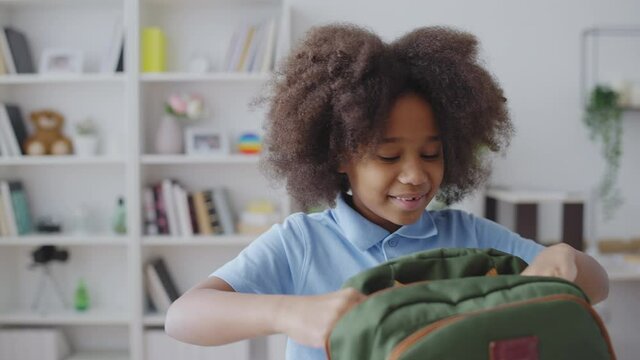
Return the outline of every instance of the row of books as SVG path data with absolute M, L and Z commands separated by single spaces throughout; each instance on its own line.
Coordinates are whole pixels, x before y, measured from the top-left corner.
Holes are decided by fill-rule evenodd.
M 17 180 L 0 180 L 0 236 L 14 236 L 28 234 L 32 229 L 32 222 L 25 189 L 21 181 Z
M 0 28 L 0 75 L 9 74 L 21 74 L 36 73 L 27 39 L 24 33 L 14 28 L 5 26 Z
M 10 157 L 21 156 L 25 153 L 24 148 L 24 144 L 28 136 L 27 128 L 23 118 L 21 110 L 19 106 L 12 104 L 6 104 L 0 103 L 0 157 Z
M 146 263 L 144 270 L 146 289 L 151 310 L 162 313 L 166 313 L 173 302 L 179 298 L 180 294 L 163 258 L 158 257 L 150 260 Z
M 252 72 L 250 73 L 269 72 L 272 68 L 275 54 L 276 36 L 276 19 L 271 19 L 258 24 L 243 24 L 236 29 L 231 38 L 224 62 L 224 69 L 229 72 Z
M 228 235 L 235 233 L 235 222 L 228 190 L 222 187 L 205 190 L 189 192 L 178 182 L 172 179 L 167 179 L 143 189 L 143 202 L 145 226 L 145 234 L 150 235 L 166 234 L 174 236 L 191 236 L 196 234 L 205 235 L 223 234 Z

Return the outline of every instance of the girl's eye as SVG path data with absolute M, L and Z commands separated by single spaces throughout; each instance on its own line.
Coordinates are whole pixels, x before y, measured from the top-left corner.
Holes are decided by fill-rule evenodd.
M 379 155 L 378 158 L 383 161 L 386 162 L 392 162 L 397 160 L 401 157 L 399 156 L 394 156 L 390 157 L 384 156 Z
M 438 159 L 440 157 L 440 153 L 436 153 L 436 154 L 429 155 L 431 154 L 425 154 L 421 155 L 423 159 L 427 160 L 431 160 Z

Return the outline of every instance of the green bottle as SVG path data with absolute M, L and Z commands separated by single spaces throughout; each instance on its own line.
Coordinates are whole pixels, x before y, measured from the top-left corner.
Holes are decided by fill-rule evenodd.
M 80 279 L 78 283 L 77 287 L 75 291 L 74 302 L 74 306 L 77 311 L 84 311 L 88 310 L 90 303 L 89 295 L 84 280 Z
M 124 204 L 124 200 L 121 196 L 118 201 L 113 220 L 113 229 L 115 233 L 120 234 L 126 234 L 127 230 L 126 219 L 126 209 Z

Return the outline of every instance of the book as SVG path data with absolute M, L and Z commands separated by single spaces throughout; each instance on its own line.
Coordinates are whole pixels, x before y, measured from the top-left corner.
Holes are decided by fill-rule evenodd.
M 0 154 L 2 154 L 2 156 L 11 156 L 12 154 L 9 147 L 9 137 L 14 135 L 8 132 L 10 131 L 8 129 L 4 131 L 4 126 L 2 125 L 6 122 L 1 118 L 0 118 Z M 0 117 L 3 115 L 1 114 L 0 113 Z
M 210 222 L 205 203 L 204 192 L 202 191 L 198 191 L 193 193 L 193 201 L 198 228 L 198 233 L 202 235 L 208 235 L 213 234 L 213 229 Z
M 173 182 L 176 182 L 170 179 L 166 179 L 162 181 L 162 194 L 164 202 L 165 209 L 167 216 L 168 221 L 169 233 L 173 236 L 179 236 L 181 233 L 177 216 L 177 209 L 173 193 Z
M 172 303 L 179 298 L 180 294 L 163 258 L 158 257 L 150 260 L 145 266 L 146 281 L 148 294 L 154 307 L 159 311 L 166 312 Z
M 213 191 L 211 190 L 203 192 L 205 208 L 207 217 L 208 217 L 208 221 L 212 229 L 212 234 L 223 234 L 223 231 L 219 216 L 215 207 L 213 195 Z
M 158 273 L 157 272 L 151 263 L 150 263 L 145 266 L 146 284 L 147 292 L 154 308 L 159 312 L 166 313 L 171 305 L 171 300 L 167 292 L 165 291 Z
M 11 195 L 8 182 L 3 179 L 0 183 L 0 192 L 2 196 L 3 203 L 1 204 L 4 208 L 4 212 L 6 217 L 7 222 L 8 236 L 18 236 L 18 230 L 14 210 L 13 208 Z
M 114 28 L 110 44 L 106 51 L 101 63 L 101 73 L 112 73 L 120 71 L 123 69 L 120 69 L 123 55 L 124 47 L 125 30 L 122 22 L 118 20 L 114 26 Z
M 170 232 L 165 207 L 163 196 L 162 186 L 163 185 L 160 183 L 153 185 L 152 190 L 153 188 L 154 202 L 156 214 L 156 223 L 158 227 L 159 234 L 169 234 Z
M 120 50 L 118 61 L 116 67 L 116 72 L 123 72 L 124 70 L 124 43 L 123 43 Z
M 155 235 L 159 234 L 157 221 L 156 216 L 156 208 L 154 202 L 154 198 L 153 191 L 151 187 L 145 187 L 143 190 L 143 198 L 144 220 L 144 224 L 145 234 L 150 235 Z
M 2 46 L 0 46 L 0 75 L 4 75 L 7 74 L 7 68 L 5 64 L 4 55 Z
M 173 183 L 173 198 L 175 202 L 176 208 L 177 219 L 179 223 L 179 227 L 181 230 L 181 235 L 193 236 L 193 230 L 191 227 L 191 221 L 189 215 L 187 197 L 186 191 L 177 183 Z
M 17 228 L 17 234 L 22 235 L 29 234 L 32 230 L 32 220 L 25 190 L 21 181 L 9 181 L 8 184 L 11 197 L 11 201 L 14 211 L 15 220 Z
M 224 66 L 223 68 L 227 71 L 231 70 L 233 67 L 232 62 L 236 46 L 242 30 L 241 28 L 236 28 L 236 29 L 232 35 L 231 39 L 230 39 L 227 51 L 225 55 Z
M 33 64 L 33 60 L 27 39 L 25 34 L 11 27 L 4 27 L 4 32 L 14 61 L 16 73 L 20 74 L 35 73 L 35 68 Z
M 275 55 L 276 35 L 276 19 L 271 19 L 268 26 L 267 35 L 265 46 L 265 51 L 261 60 L 261 72 L 265 73 L 271 71 L 273 64 Z
M 171 303 L 179 298 L 180 294 L 174 281 L 169 271 L 163 258 L 157 258 L 151 261 L 152 266 L 158 275 L 162 283 L 164 289 L 169 296 Z
M 0 103 L 0 136 L 2 136 L 2 142 L 5 146 L 2 146 L 2 150 L 3 154 L 10 156 L 18 156 L 22 155 L 16 134 L 13 129 L 8 113 L 4 104 Z
M 266 32 L 265 24 L 260 24 L 255 27 L 255 31 L 250 44 L 248 51 L 246 60 L 243 65 L 242 70 L 244 72 L 251 72 L 255 62 L 257 53 L 260 46 L 264 39 L 263 39 Z
M 4 104 L 5 111 L 8 116 L 11 127 L 12 127 L 13 133 L 16 139 L 19 150 L 19 154 L 26 155 L 26 153 L 24 145 L 28 136 L 27 128 L 19 106 L 11 104 Z
M 189 213 L 189 217 L 191 222 L 191 226 L 193 233 L 194 234 L 198 234 L 199 230 L 196 215 L 194 202 L 192 193 L 187 193 L 187 200 Z
M 244 41 L 242 48 L 241 54 L 237 64 L 235 70 L 240 72 L 244 70 L 244 65 L 247 60 L 248 55 L 251 44 L 256 31 L 256 26 L 251 25 L 248 30 L 247 35 Z
M 238 64 L 240 60 L 245 41 L 247 37 L 249 30 L 249 25 L 241 25 L 238 29 L 238 33 L 233 46 L 233 51 L 231 55 L 227 70 L 231 72 L 235 71 Z
M 235 233 L 234 217 L 232 207 L 231 207 L 229 195 L 227 189 L 223 187 L 213 188 L 213 202 L 221 224 L 222 230 L 225 235 L 231 235 Z
M 7 219 L 4 208 L 3 197 L 1 193 L 0 194 L 0 236 L 9 236 L 9 231 L 8 226 Z
M 2 53 L 5 66 L 6 66 L 6 74 L 16 74 L 16 69 L 12 54 L 9 45 L 7 37 L 4 30 L 4 27 L 0 27 L 0 49 Z

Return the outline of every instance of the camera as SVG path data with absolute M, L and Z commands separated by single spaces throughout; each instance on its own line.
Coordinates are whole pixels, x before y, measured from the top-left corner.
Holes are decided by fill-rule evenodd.
M 69 257 L 69 252 L 63 249 L 59 249 L 55 246 L 51 245 L 44 245 L 39 247 L 31 253 L 35 265 L 42 264 L 47 264 L 50 262 L 55 261 L 66 262 Z

